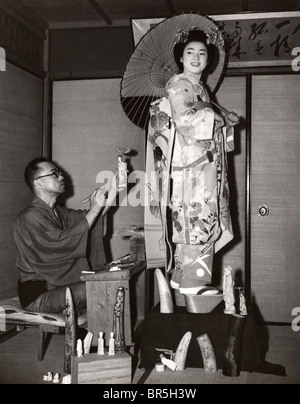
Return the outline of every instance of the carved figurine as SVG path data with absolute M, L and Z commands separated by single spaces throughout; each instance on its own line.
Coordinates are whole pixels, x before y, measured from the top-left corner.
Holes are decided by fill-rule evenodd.
M 83 357 L 83 344 L 81 339 L 78 339 L 77 342 L 77 346 L 76 351 L 78 359 L 79 358 Z
M 244 294 L 243 290 L 240 290 L 239 293 L 240 309 L 240 314 L 243 316 L 247 316 L 248 314 L 246 303 L 245 295 Z
M 114 334 L 112 331 L 110 334 L 109 346 L 109 350 L 108 355 L 111 356 L 115 355 L 115 343 Z
M 119 287 L 117 291 L 116 299 L 116 303 L 114 309 L 114 317 L 113 326 L 115 342 L 115 350 L 118 352 L 125 352 L 126 349 L 124 331 L 124 308 L 125 288 L 123 287 Z
M 104 355 L 105 353 L 104 349 L 104 345 L 103 332 L 101 332 L 99 333 L 98 344 L 98 352 L 97 350 L 98 355 Z
M 118 153 L 118 160 L 117 173 L 118 187 L 119 191 L 127 187 L 127 164 L 122 160 L 122 156 L 131 152 L 131 149 L 127 147 L 117 147 L 116 150 Z
M 45 374 L 43 377 L 43 381 L 50 382 L 54 381 L 53 380 L 53 376 L 52 372 L 48 372 L 46 376 Z
M 223 296 L 225 304 L 225 309 L 224 313 L 227 314 L 235 314 L 236 312 L 235 306 L 234 287 L 234 283 L 232 275 L 232 269 L 230 266 L 226 266 L 224 270 L 223 285 Z
M 115 348 L 117 352 L 125 352 L 126 348 L 125 342 L 124 327 L 124 306 L 125 292 L 125 288 L 121 287 L 119 287 L 117 291 L 117 301 L 115 305 L 114 312 L 114 330 L 115 344 Z
M 53 379 L 53 382 L 54 384 L 58 384 L 60 381 L 60 374 L 58 373 L 56 373 Z

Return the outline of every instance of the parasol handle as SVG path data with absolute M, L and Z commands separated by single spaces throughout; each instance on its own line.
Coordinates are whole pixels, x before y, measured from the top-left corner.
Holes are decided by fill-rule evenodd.
M 224 112 L 227 116 L 230 112 L 216 103 L 212 101 L 210 101 L 212 105 L 213 104 L 214 105 L 223 112 Z

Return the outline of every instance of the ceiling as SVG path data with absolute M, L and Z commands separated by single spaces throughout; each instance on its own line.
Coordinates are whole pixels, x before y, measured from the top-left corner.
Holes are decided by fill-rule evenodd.
M 283 11 L 300 10 L 300 0 L 189 0 L 18 0 L 33 11 L 40 19 L 45 21 L 47 26 L 51 29 L 55 29 L 89 27 L 130 25 L 130 18 L 153 18 L 168 17 L 185 12 L 198 12 L 203 15 L 208 15 L 227 14 L 254 11 Z

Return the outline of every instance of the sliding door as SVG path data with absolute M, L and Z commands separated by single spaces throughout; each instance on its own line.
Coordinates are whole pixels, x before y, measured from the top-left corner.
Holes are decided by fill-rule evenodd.
M 255 301 L 265 321 L 274 322 L 292 322 L 291 314 L 293 307 L 300 307 L 300 211 L 299 207 L 300 195 L 300 165 L 299 161 L 300 141 L 300 76 L 292 75 L 258 76 L 253 76 L 252 101 L 252 143 L 251 166 L 251 271 L 252 293 Z

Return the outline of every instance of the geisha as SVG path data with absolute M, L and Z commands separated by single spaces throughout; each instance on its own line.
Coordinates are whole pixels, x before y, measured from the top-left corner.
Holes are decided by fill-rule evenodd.
M 174 56 L 175 60 L 182 73 L 174 75 L 165 86 L 170 111 L 163 112 L 160 107 L 164 102 L 156 103 L 151 112 L 151 125 L 157 137 L 159 133 L 166 135 L 167 120 L 161 118 L 169 114 L 171 118 L 171 134 L 173 131 L 173 142 L 169 136 L 168 150 L 169 165 L 166 169 L 170 171 L 172 181 L 171 187 L 172 233 L 172 240 L 176 247 L 174 256 L 175 268 L 170 285 L 184 294 L 215 294 L 219 291 L 211 286 L 214 254 L 232 240 L 233 236 L 229 204 L 229 191 L 227 175 L 227 152 L 233 150 L 233 128 L 240 120 L 234 112 L 226 114 L 224 118 L 213 109 L 208 92 L 202 81 L 204 75 L 209 73 L 209 66 L 217 56 L 219 48 L 224 46 L 223 35 L 218 35 L 218 31 L 205 32 L 196 27 L 186 31 L 180 30 L 175 37 Z

